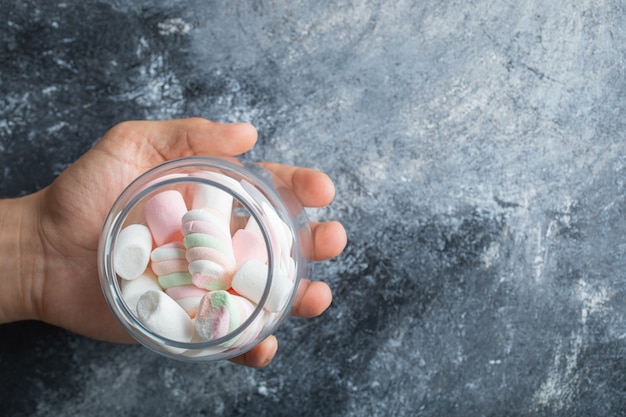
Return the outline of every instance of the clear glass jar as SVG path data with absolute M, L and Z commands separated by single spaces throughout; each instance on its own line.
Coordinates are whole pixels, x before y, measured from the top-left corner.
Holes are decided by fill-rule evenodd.
M 231 358 L 246 352 L 275 331 L 289 314 L 300 278 L 307 277 L 311 269 L 305 255 L 311 243 L 311 233 L 304 209 L 286 186 L 258 164 L 232 158 L 188 157 L 167 162 L 141 175 L 124 190 L 113 205 L 105 221 L 99 244 L 98 262 L 102 290 L 113 313 L 129 333 L 139 342 L 159 354 L 183 361 L 207 361 Z

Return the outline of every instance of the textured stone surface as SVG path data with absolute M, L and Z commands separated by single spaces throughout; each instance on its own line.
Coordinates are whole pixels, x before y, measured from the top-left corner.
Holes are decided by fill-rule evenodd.
M 3 411 L 12 416 L 204 415 L 311 416 L 412 416 L 523 415 L 590 416 L 623 415 L 626 408 L 626 219 L 626 68 L 626 6 L 617 0 L 561 2 L 452 1 L 278 2 L 151 1 L 132 7 L 121 1 L 25 2 L 0 5 L 0 162 L 4 170 L 0 185 L 2 196 L 20 196 L 45 186 L 117 121 L 140 118 L 157 119 L 196 115 L 223 121 L 246 120 L 260 128 L 260 142 L 248 156 L 325 169 L 337 183 L 337 199 L 329 209 L 310 211 L 312 218 L 336 218 L 346 223 L 351 243 L 339 259 L 317 265 L 316 274 L 332 286 L 336 299 L 326 314 L 314 320 L 291 319 L 279 332 L 281 352 L 270 367 L 254 371 L 226 363 L 193 365 L 165 360 L 142 348 L 99 343 L 36 322 L 0 326 L 0 401 Z

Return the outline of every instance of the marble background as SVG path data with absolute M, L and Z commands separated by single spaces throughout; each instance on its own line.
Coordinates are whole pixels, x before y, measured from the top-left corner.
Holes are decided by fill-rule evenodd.
M 162 119 L 195 115 L 223 121 L 250 121 L 258 127 L 261 140 L 247 158 L 310 166 L 327 171 L 337 184 L 337 198 L 329 208 L 309 211 L 312 218 L 341 219 L 351 239 L 342 257 L 316 265 L 315 276 L 329 283 L 336 295 L 332 307 L 314 320 L 291 319 L 279 330 L 280 353 L 268 369 L 254 370 L 223 363 L 200 365 L 166 360 L 141 347 L 96 342 L 41 323 L 28 322 L 0 325 L 0 414 L 15 416 L 139 416 L 170 415 L 203 416 L 626 416 L 626 29 L 626 3 L 618 0 L 445 1 L 279 2 L 68 0 L 62 2 L 6 1 L 0 5 L 0 192 L 3 197 L 21 196 L 47 185 L 113 125 L 127 119 Z

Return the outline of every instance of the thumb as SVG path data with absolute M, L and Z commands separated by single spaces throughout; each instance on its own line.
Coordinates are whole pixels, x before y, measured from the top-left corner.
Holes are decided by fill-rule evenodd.
M 100 148 L 122 160 L 127 159 L 135 165 L 143 165 L 143 168 L 148 168 L 168 160 L 189 156 L 199 155 L 210 156 L 233 156 L 241 154 L 251 149 L 257 139 L 257 131 L 253 126 L 247 123 L 237 123 L 225 124 L 200 118 L 191 118 L 163 121 L 132 121 L 120 123 L 112 128 L 94 148 Z

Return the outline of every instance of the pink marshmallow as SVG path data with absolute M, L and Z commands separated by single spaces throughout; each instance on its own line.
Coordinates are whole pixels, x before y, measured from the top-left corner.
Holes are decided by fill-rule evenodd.
M 195 321 L 195 326 L 197 334 L 206 340 L 212 340 L 226 336 L 235 330 L 248 319 L 254 309 L 254 305 L 248 300 L 243 297 L 231 294 L 225 291 L 210 291 L 202 298 Z M 259 333 L 261 329 L 262 321 L 255 320 L 251 329 L 247 329 L 235 339 L 226 342 L 229 346 L 245 335 L 245 340 L 251 340 L 251 331 L 255 335 Z
M 166 275 L 177 272 L 183 272 L 187 271 L 188 265 L 187 261 L 183 258 L 184 259 L 173 259 L 156 262 L 153 261 L 151 265 L 153 272 L 159 276 Z
M 187 211 L 182 218 L 183 223 L 191 221 L 202 221 L 211 223 L 223 228 L 228 233 L 230 233 L 230 217 L 226 217 L 221 213 L 215 210 L 209 208 L 201 209 L 195 209 Z
M 179 286 L 171 287 L 165 290 L 166 294 L 175 300 L 194 297 L 202 297 L 208 292 L 205 290 L 197 287 L 193 285 L 185 285 Z
M 199 260 L 212 260 L 224 266 L 229 270 L 235 270 L 235 265 L 233 259 L 227 255 L 217 249 L 206 247 L 200 246 L 189 248 L 186 252 L 186 258 L 189 263 Z
M 158 247 L 169 242 L 182 241 L 181 220 L 187 211 L 185 202 L 181 193 L 175 190 L 167 190 L 159 193 L 153 196 L 145 205 L 143 210 L 145 218 L 154 240 Z
M 268 257 L 268 252 L 263 236 L 246 229 L 240 229 L 232 236 L 232 244 L 234 253 L 238 268 L 248 260 L 253 259 L 263 263 L 267 263 Z
M 229 230 L 223 225 L 200 220 L 192 220 L 182 223 L 182 231 L 183 235 L 187 235 L 193 233 L 199 233 L 208 234 L 214 236 L 219 239 L 225 242 L 229 242 L 231 238 Z
M 195 323 L 196 333 L 206 340 L 213 340 L 225 336 L 232 330 L 230 323 L 236 321 L 231 318 L 231 309 L 238 309 L 238 306 L 233 306 L 234 300 L 229 293 L 222 291 L 208 292 L 202 299 L 196 316 Z
M 159 282 L 164 288 L 168 288 L 172 286 L 183 285 L 188 282 L 189 284 L 191 278 L 188 272 L 188 263 L 185 257 L 185 250 L 182 242 L 171 242 L 154 249 L 151 254 L 151 267 L 153 271 L 158 277 Z
M 201 259 L 189 263 L 189 271 L 192 275 L 192 281 L 195 286 L 209 290 L 225 290 L 230 288 L 235 269 L 226 269 L 223 265 L 213 260 Z
M 209 290 L 224 290 L 229 288 L 232 277 L 236 269 L 236 263 L 232 247 L 232 241 L 229 224 L 225 222 L 224 216 L 212 209 L 195 209 L 187 212 L 182 218 L 183 224 L 182 229 L 184 236 L 184 243 L 187 249 L 186 256 L 194 285 Z
M 196 317 L 200 302 L 202 297 L 208 292 L 193 285 L 182 285 L 171 287 L 165 290 L 165 293 L 177 302 L 188 314 L 192 318 Z

